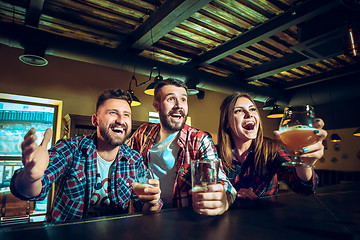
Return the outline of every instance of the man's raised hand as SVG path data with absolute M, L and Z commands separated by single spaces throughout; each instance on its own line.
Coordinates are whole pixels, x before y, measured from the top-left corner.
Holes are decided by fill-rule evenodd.
M 52 130 L 48 128 L 45 132 L 44 137 L 40 145 L 37 145 L 36 140 L 37 138 L 35 134 L 36 130 L 32 127 L 25 136 L 24 140 L 21 144 L 22 152 L 22 160 L 28 181 L 33 182 L 37 181 L 41 179 L 48 165 L 49 161 L 49 157 L 47 149 L 47 146 L 52 136 Z

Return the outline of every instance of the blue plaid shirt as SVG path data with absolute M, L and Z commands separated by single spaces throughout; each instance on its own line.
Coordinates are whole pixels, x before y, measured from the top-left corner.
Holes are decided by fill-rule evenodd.
M 56 191 L 52 209 L 50 222 L 59 222 L 83 218 L 87 216 L 87 211 L 90 205 L 90 200 L 96 183 L 97 161 L 96 139 L 87 137 L 74 137 L 69 139 L 61 139 L 49 151 L 50 161 L 42 179 L 42 190 L 39 196 L 34 198 L 28 199 L 19 194 L 14 187 L 13 180 L 22 169 L 16 171 L 12 179 L 11 190 L 14 195 L 23 200 L 41 200 L 45 199 L 54 182 Z M 139 178 L 145 175 L 143 160 L 140 154 L 130 148 L 123 143 L 120 147 L 117 157 L 111 170 L 110 185 L 110 200 L 115 206 L 119 213 L 125 213 L 129 207 L 130 199 L 134 199 L 134 206 L 136 211 L 141 211 L 143 203 L 137 200 L 137 196 L 133 192 L 131 184 Z

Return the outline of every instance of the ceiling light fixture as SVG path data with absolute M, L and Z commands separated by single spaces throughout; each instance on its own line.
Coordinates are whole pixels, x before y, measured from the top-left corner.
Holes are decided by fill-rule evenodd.
M 267 118 L 273 119 L 278 118 L 282 118 L 284 113 L 283 112 L 280 108 L 280 106 L 276 104 L 276 99 L 269 97 L 265 102 L 265 103 L 262 109 L 265 110 L 271 110 L 271 111 L 267 116 Z
M 341 140 L 340 136 L 338 134 L 334 133 L 335 134 L 332 134 L 330 138 L 331 140 L 331 142 L 340 142 Z
M 205 91 L 203 90 L 199 90 L 199 92 L 200 93 L 196 94 L 198 99 L 201 100 L 205 98 Z
M 360 128 L 359 128 L 354 132 L 354 136 L 356 136 L 360 137 Z
M 153 70 L 158 70 L 158 75 L 154 78 L 154 82 L 153 82 L 150 84 L 148 86 L 145 90 L 145 94 L 153 96 L 154 94 L 154 89 L 157 83 L 163 81 L 163 77 L 160 74 L 160 68 L 158 67 L 153 67 L 150 73 L 149 80 L 147 81 L 148 83 L 151 79 Z
M 133 106 L 137 106 L 141 105 L 141 103 L 139 99 L 139 98 L 136 97 L 132 89 L 131 90 L 131 85 L 132 81 L 135 81 L 136 86 L 138 86 L 137 83 L 137 81 L 134 75 L 133 75 L 130 81 L 129 86 L 129 90 L 128 88 L 127 92 L 131 100 L 131 104 L 129 105 Z
M 45 66 L 48 64 L 48 60 L 45 58 L 45 54 L 46 48 L 42 44 L 33 42 L 29 40 L 23 44 L 24 48 L 24 54 L 23 54 L 19 56 L 19 60 L 26 64 L 33 66 Z
M 141 103 L 139 99 L 140 98 L 137 98 L 134 94 L 133 90 L 130 89 L 126 91 L 129 93 L 131 100 L 131 106 L 137 106 L 141 105 Z
M 350 53 L 355 57 L 359 55 L 359 35 L 357 34 L 356 33 L 355 29 L 351 27 L 349 27 L 348 30 L 348 48 Z
M 276 100 L 273 98 L 269 97 L 265 102 L 265 103 L 262 109 L 265 110 L 272 110 L 274 108 Z
M 282 112 L 279 105 L 274 105 L 273 109 L 271 111 L 267 116 L 267 118 L 273 119 L 278 118 L 282 118 L 284 113 L 283 110 Z
M 196 87 L 197 83 L 195 81 L 191 80 L 188 79 L 186 82 L 187 90 L 187 94 L 190 95 L 195 95 L 199 93 L 199 91 Z

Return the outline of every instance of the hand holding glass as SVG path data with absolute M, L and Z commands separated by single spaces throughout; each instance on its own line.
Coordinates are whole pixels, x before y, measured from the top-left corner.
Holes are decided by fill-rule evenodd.
M 133 189 L 138 196 L 143 195 L 145 195 L 148 194 L 144 192 L 145 188 L 151 188 L 155 187 L 148 183 L 149 179 L 154 179 L 153 174 L 150 169 L 147 169 L 144 177 L 139 178 L 138 183 L 140 184 L 135 185 Z
M 300 153 L 304 147 L 314 144 L 319 141 L 319 137 L 315 135 L 316 128 L 314 127 L 315 123 L 315 115 L 313 107 L 309 105 L 305 105 L 303 106 L 290 106 L 285 108 L 284 115 L 280 123 L 279 130 L 279 136 L 281 140 L 286 146 L 289 150 L 293 150 L 295 155 L 292 161 L 283 163 L 282 165 L 291 167 L 294 166 L 298 166 L 313 167 L 301 161 L 300 157 Z
M 217 184 L 218 182 L 218 177 L 220 160 L 218 159 L 200 159 L 196 160 L 192 160 L 191 163 L 191 173 L 192 187 L 193 207 L 195 212 L 202 213 L 196 208 L 195 203 L 196 195 L 197 193 L 206 191 L 206 187 L 213 184 Z

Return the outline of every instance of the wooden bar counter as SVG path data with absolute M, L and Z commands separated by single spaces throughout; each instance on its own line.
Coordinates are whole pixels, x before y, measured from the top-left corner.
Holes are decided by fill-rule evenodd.
M 193 212 L 192 208 L 172 209 L 163 210 L 158 213 L 123 215 L 57 224 L 32 224 L 21 226 L 6 227 L 0 228 L 0 240 L 25 240 L 29 239 L 50 240 L 116 240 L 147 239 L 166 240 L 171 239 L 192 240 L 207 239 L 211 240 L 252 239 L 288 239 L 292 240 L 327 239 L 360 239 L 360 182 L 333 185 L 319 188 L 315 195 L 304 196 L 293 193 L 282 193 L 275 197 L 264 198 L 254 201 L 237 201 L 231 209 L 221 216 L 212 217 L 199 215 Z

